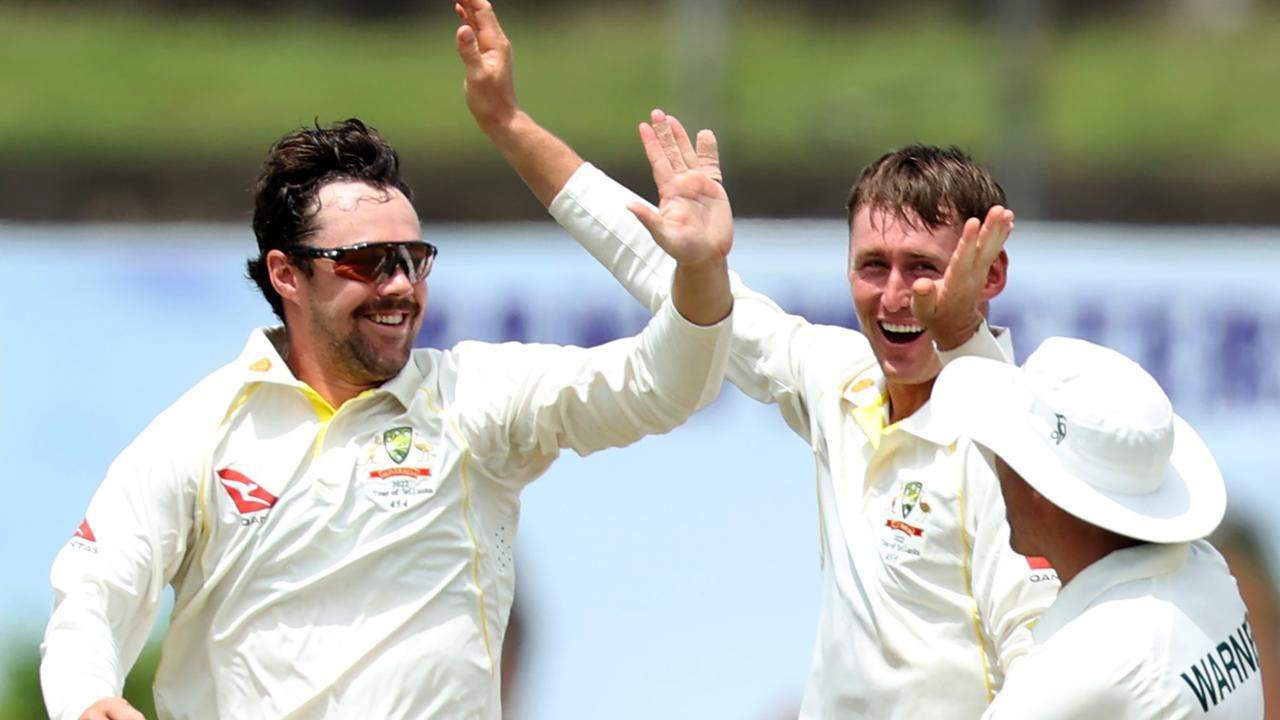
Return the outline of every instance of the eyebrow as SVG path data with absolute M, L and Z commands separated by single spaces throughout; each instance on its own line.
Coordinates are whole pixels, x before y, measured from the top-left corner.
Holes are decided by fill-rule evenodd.
M 908 257 L 913 260 L 921 260 L 945 265 L 949 261 L 949 257 L 945 257 L 935 254 L 916 252 L 911 252 Z
M 944 257 L 939 254 L 934 254 L 916 251 L 912 251 L 907 254 L 908 259 L 914 261 L 925 261 L 933 263 L 945 265 L 949 261 L 949 257 Z M 854 251 L 853 256 L 855 259 L 887 257 L 888 253 L 881 248 L 862 248 Z

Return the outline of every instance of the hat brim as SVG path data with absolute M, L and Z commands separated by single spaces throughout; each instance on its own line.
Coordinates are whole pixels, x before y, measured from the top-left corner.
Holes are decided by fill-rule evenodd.
M 1221 472 L 1202 438 L 1181 418 L 1174 415 L 1174 443 L 1170 464 L 1160 488 L 1148 494 L 1133 495 L 1102 489 L 1066 470 L 1053 447 L 1050 434 L 1032 414 L 1034 398 L 1018 367 L 980 358 L 961 358 L 949 363 L 937 380 L 931 399 L 932 411 L 954 427 L 1001 458 L 1037 492 L 1064 511 L 1091 524 L 1125 536 L 1156 543 L 1186 542 L 1207 536 L 1219 525 L 1226 511 L 1226 494 Z

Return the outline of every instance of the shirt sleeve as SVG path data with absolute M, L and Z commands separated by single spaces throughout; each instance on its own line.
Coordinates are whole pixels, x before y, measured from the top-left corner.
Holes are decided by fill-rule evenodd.
M 813 325 L 800 316 L 786 313 L 768 297 L 747 287 L 736 273 L 730 273 L 735 305 L 732 345 L 727 374 L 730 381 L 759 402 L 777 403 L 786 421 L 797 433 L 809 439 L 810 425 L 804 401 L 804 389 L 811 375 L 823 375 L 814 363 L 856 364 L 859 359 L 874 363 L 868 342 L 859 334 L 843 328 Z M 625 206 L 628 202 L 645 201 L 591 165 L 583 163 L 548 207 L 554 218 L 617 279 L 628 292 L 652 312 L 659 307 L 670 293 L 675 264 Z M 822 353 L 809 352 L 821 343 Z
M 1031 628 L 1034 622 L 1055 599 L 1059 588 L 1058 575 L 1039 558 L 1027 558 L 1013 551 L 1009 544 L 1009 531 L 1003 499 L 995 473 L 975 444 L 965 441 L 963 445 L 967 502 L 964 521 L 972 542 L 973 589 L 984 631 L 992 646 L 1001 677 L 1005 676 L 1016 661 L 1029 651 L 1033 643 Z
M 467 343 L 459 345 L 459 401 L 465 409 L 461 419 L 477 455 L 488 457 L 552 457 L 565 447 L 583 455 L 605 448 L 628 445 L 649 434 L 665 433 L 683 423 L 693 412 L 714 400 L 724 379 L 733 315 L 712 326 L 698 326 L 684 319 L 668 301 L 640 334 L 591 348 L 509 343 L 497 346 Z
M 176 449 L 161 437 L 161 428 L 175 419 L 161 415 L 112 465 L 91 500 L 81 527 L 55 558 L 51 573 L 55 604 L 41 645 L 40 679 L 50 718 L 73 720 L 98 699 L 122 695 L 124 679 L 146 643 L 161 604 L 163 590 L 181 563 L 192 527 L 194 489 L 184 480 L 188 474 L 175 460 Z

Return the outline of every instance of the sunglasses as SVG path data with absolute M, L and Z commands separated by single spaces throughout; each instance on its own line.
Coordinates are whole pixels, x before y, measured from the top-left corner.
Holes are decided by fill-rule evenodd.
M 369 283 L 380 284 L 394 275 L 397 267 L 403 268 L 407 278 L 413 284 L 427 278 L 438 252 L 436 246 L 424 241 L 365 243 L 334 248 L 321 248 L 305 245 L 297 245 L 283 249 L 291 257 L 328 260 L 333 262 L 334 272 L 337 276 Z

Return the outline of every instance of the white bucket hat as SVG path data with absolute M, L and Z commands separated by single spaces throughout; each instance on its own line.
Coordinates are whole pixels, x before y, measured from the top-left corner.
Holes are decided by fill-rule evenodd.
M 1226 491 L 1221 472 L 1205 444 L 1190 426 L 1173 412 L 1169 399 L 1157 383 L 1141 366 L 1118 352 L 1078 339 L 1049 338 L 1029 357 L 1022 368 L 981 358 L 960 358 L 948 364 L 937 380 L 931 398 L 932 412 L 998 456 L 1043 497 L 1077 518 L 1122 535 L 1156 543 L 1184 542 L 1205 537 L 1218 526 L 1226 510 Z

